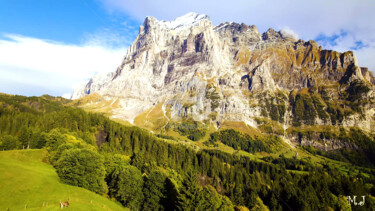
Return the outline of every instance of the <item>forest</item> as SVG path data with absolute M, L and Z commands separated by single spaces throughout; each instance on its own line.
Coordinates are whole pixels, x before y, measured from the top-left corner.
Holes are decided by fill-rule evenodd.
M 44 148 L 48 150 L 48 161 L 56 170 L 61 182 L 87 189 L 96 193 L 118 201 L 125 207 L 135 210 L 372 210 L 375 206 L 375 170 L 373 169 L 365 176 L 359 174 L 354 177 L 343 173 L 328 165 L 318 165 L 311 161 L 298 158 L 272 157 L 265 157 L 261 160 L 255 160 L 248 157 L 215 150 L 196 150 L 164 139 L 161 135 L 155 135 L 141 128 L 125 126 L 97 113 L 89 113 L 79 108 L 68 106 L 69 100 L 49 96 L 31 97 L 0 95 L 0 150 L 27 149 Z M 210 134 L 209 144 L 214 144 L 220 141 L 236 149 L 241 149 L 251 152 L 257 152 L 277 150 L 277 137 L 265 143 L 233 130 L 224 130 Z M 350 206 L 345 196 L 365 196 L 367 202 L 362 206 Z M 185 128 L 179 128 L 183 133 Z

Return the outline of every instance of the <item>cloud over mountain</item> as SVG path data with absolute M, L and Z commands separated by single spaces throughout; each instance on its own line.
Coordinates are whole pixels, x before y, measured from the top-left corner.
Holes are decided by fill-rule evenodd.
M 35 94 L 35 90 L 40 90 L 40 94 L 46 94 L 45 90 L 50 90 L 49 94 L 56 95 L 60 95 L 71 92 L 72 87 L 77 83 L 84 80 L 98 73 L 114 71 L 120 63 L 126 52 L 125 48 L 116 49 L 105 45 L 100 41 L 98 36 L 93 40 L 81 45 L 71 45 L 52 41 L 17 35 L 8 35 L 0 37 L 0 88 L 5 92 L 13 93 L 21 83 L 23 87 L 29 87 L 34 90 L 29 94 Z M 102 39 L 107 39 L 103 36 Z

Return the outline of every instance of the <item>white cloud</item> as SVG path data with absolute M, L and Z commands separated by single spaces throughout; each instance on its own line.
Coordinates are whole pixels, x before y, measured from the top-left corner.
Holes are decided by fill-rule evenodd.
M 370 71 L 375 72 L 375 58 L 374 60 L 375 52 L 375 46 L 371 46 L 369 47 L 363 48 L 359 50 L 355 50 L 355 54 L 358 60 L 358 64 L 359 62 L 360 66 L 370 67 L 369 68 Z M 367 64 L 365 65 L 361 65 L 362 64 Z
M 297 34 L 292 30 L 288 27 L 286 27 L 282 29 L 281 28 L 280 33 L 281 33 L 283 37 L 287 37 L 291 38 L 295 40 L 298 40 L 299 38 L 298 34 Z
M 263 1 L 255 0 L 234 0 L 230 1 L 222 0 L 208 0 L 204 1 L 198 0 L 182 0 L 178 1 L 160 0 L 156 1 L 148 0 L 132 1 L 134 0 L 100 0 L 110 12 L 117 11 L 121 11 L 139 20 L 143 20 L 147 16 L 153 16 L 159 19 L 171 20 L 188 12 L 192 11 L 209 15 L 212 21 L 216 24 L 227 21 L 231 21 L 244 22 L 248 24 L 255 24 L 262 31 L 266 31 L 268 27 L 277 28 L 284 26 L 288 26 L 298 32 L 302 32 L 305 37 L 311 35 L 314 37 L 320 33 L 332 34 L 344 26 L 350 26 L 354 23 L 360 23 L 355 26 L 368 26 L 372 23 L 368 20 L 373 20 L 375 16 L 372 11 L 375 5 L 375 1 L 371 0 L 359 0 L 355 1 L 347 0 L 317 0 L 308 2 L 299 0 L 284 0 L 286 1 L 274 0 Z
M 17 35 L 8 35 L 4 36 L 0 41 L 0 92 L 14 93 L 28 95 L 40 95 L 44 94 L 61 95 L 71 92 L 74 85 L 80 82 L 87 80 L 92 76 L 99 73 L 114 71 L 121 62 L 126 53 L 126 48 L 115 49 L 101 44 L 99 41 L 95 42 L 88 42 L 82 45 L 70 45 L 62 43 Z M 18 88 L 22 83 L 23 89 Z
M 316 0 L 312 1 L 290 0 L 281 1 L 279 0 L 269 0 L 265 1 L 255 0 L 234 0 L 230 1 L 222 0 L 181 0 L 177 1 L 161 0 L 141 0 L 137 1 L 129 0 L 100 0 L 109 12 L 122 12 L 142 22 L 146 16 L 153 16 L 159 19 L 171 20 L 189 12 L 195 12 L 209 15 L 215 25 L 227 21 L 243 22 L 250 25 L 255 24 L 262 33 L 269 28 L 273 28 L 279 30 L 286 27 L 290 29 L 302 39 L 306 40 L 315 39 L 319 35 L 331 36 L 340 33 L 341 30 L 353 32 L 353 40 L 362 42 L 369 47 L 375 43 L 375 25 L 372 20 L 375 20 L 375 0 Z M 356 51 L 361 66 L 369 66 L 371 70 L 375 70 L 375 66 L 369 56 L 362 57 L 361 52 L 366 51 L 366 47 L 362 51 Z M 348 48 L 342 49 L 342 51 L 351 50 Z M 353 47 L 354 43 L 346 45 Z
M 130 46 L 131 45 L 138 34 L 138 29 L 126 22 L 122 22 L 121 25 L 123 26 L 119 29 L 113 29 L 107 28 L 101 29 L 94 33 L 84 34 L 83 37 L 82 42 L 89 46 L 103 46 L 112 47 L 123 46 L 125 45 Z

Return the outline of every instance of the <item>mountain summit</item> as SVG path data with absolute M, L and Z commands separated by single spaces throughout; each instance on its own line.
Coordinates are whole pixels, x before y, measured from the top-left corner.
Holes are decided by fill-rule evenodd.
M 194 13 L 189 13 L 172 21 L 160 21 L 153 17 L 147 17 L 139 29 L 139 34 L 129 49 L 122 63 L 116 71 L 103 76 L 94 77 L 85 85 L 74 91 L 72 98 L 79 99 L 81 105 L 95 110 L 107 112 L 112 118 L 124 120 L 156 131 L 165 130 L 168 125 L 174 122 L 193 121 L 213 125 L 218 128 L 229 122 L 244 123 L 246 127 L 257 129 L 263 132 L 279 134 L 294 144 L 300 144 L 306 139 L 297 135 L 296 131 L 308 128 L 316 132 L 315 126 L 326 126 L 333 130 L 337 130 L 341 127 L 358 127 L 367 132 L 374 132 L 375 125 L 374 88 L 375 80 L 372 72 L 359 66 L 354 53 L 350 51 L 342 53 L 323 49 L 314 41 L 297 40 L 289 34 L 270 29 L 261 34 L 255 26 L 228 22 L 214 26 L 207 16 Z M 308 142 L 319 148 L 326 149 L 343 147 L 339 142 Z
M 209 20 L 209 17 L 206 15 L 202 15 L 195 13 L 192 12 L 180 17 L 179 17 L 172 21 L 160 21 L 159 24 L 163 25 L 164 23 L 165 27 L 166 27 L 171 30 L 177 30 L 175 31 L 181 30 L 187 28 L 189 28 L 193 26 L 198 25 L 201 20 Z M 149 18 L 154 18 L 152 17 L 146 17 Z

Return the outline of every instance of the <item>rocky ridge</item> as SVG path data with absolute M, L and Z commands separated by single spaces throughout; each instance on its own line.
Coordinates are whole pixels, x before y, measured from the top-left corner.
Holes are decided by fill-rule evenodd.
M 375 96 L 374 88 L 375 80 L 372 72 L 365 68 L 360 68 L 354 54 L 350 51 L 342 53 L 323 49 L 314 41 L 297 40 L 290 35 L 270 29 L 263 33 L 259 33 L 256 26 L 229 22 L 214 27 L 208 16 L 190 13 L 173 21 L 159 21 L 153 17 L 146 18 L 135 41 L 130 47 L 122 63 L 115 72 L 99 77 L 94 77 L 87 83 L 74 91 L 72 98 L 77 99 L 93 93 L 101 97 L 85 101 L 84 106 L 109 109 L 111 117 L 128 121 L 138 125 L 144 125 L 153 130 L 164 130 L 168 123 L 189 120 L 214 124 L 218 128 L 226 121 L 244 122 L 249 126 L 256 128 L 282 127 L 283 131 L 279 135 L 295 144 L 314 145 L 318 142 L 309 142 L 292 132 L 304 127 L 323 126 L 328 130 L 332 127 L 358 127 L 370 133 L 374 132 Z M 329 149 L 341 148 L 343 144 L 334 144 Z M 321 149 L 326 149 L 323 144 Z

